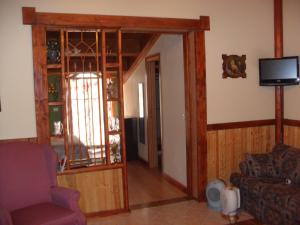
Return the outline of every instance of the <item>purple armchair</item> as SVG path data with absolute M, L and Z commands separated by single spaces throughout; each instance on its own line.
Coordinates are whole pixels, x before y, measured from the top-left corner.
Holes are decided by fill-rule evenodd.
M 56 156 L 54 151 L 47 145 L 41 145 L 23 142 L 10 143 L 0 144 L 0 225 L 86 225 L 86 220 L 78 206 L 79 192 L 68 188 L 57 187 L 56 176 Z

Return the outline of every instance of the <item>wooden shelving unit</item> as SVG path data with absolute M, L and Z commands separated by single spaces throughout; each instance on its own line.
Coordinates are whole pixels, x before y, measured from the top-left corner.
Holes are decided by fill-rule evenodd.
M 47 82 L 48 98 L 48 118 L 50 142 L 56 151 L 60 159 L 64 155 L 68 155 L 68 138 L 67 129 L 66 106 L 65 88 L 64 75 L 64 54 L 63 29 L 56 29 L 50 28 L 46 30 L 46 43 L 47 47 L 46 51 L 47 59 L 47 74 L 46 78 Z
M 118 164 L 123 165 L 123 160 L 125 155 L 124 142 L 122 100 L 122 61 L 127 57 L 136 57 L 137 53 L 129 53 L 122 55 L 122 38 L 121 31 L 117 30 L 74 30 L 65 28 L 61 29 L 55 29 L 51 28 L 46 30 L 46 43 L 48 46 L 46 53 L 48 56 L 46 67 L 46 80 L 48 92 L 47 104 L 48 108 L 48 119 L 44 122 L 49 124 L 48 132 L 50 142 L 57 151 L 59 156 L 66 155 L 68 160 L 67 169 L 82 167 L 80 170 L 84 170 L 88 167 L 93 166 L 106 168 L 108 166 Z M 59 52 L 49 52 L 49 42 L 54 40 L 54 44 L 59 43 Z M 55 130 L 54 123 L 62 127 L 60 132 Z M 50 59 L 53 55 L 58 57 Z
M 48 64 L 47 67 L 47 69 L 61 69 L 62 67 L 62 65 L 60 64 Z

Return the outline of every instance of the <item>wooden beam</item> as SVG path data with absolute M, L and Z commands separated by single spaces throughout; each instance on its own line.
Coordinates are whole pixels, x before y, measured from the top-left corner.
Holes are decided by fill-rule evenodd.
M 196 67 L 195 65 L 196 71 L 196 93 L 197 115 L 197 150 L 198 156 L 197 154 L 198 160 L 198 197 L 200 201 L 205 201 L 206 199 L 205 195 L 205 191 L 207 183 L 207 128 L 206 124 L 207 124 L 206 88 L 206 68 L 205 63 L 206 65 L 205 58 L 205 35 L 204 30 L 200 32 L 195 32 L 195 45 Z
M 153 34 L 152 36 L 147 43 L 143 49 L 136 58 L 135 60 L 129 69 L 129 70 L 124 73 L 123 78 L 123 85 L 128 80 L 137 67 L 142 61 L 143 60 L 154 45 L 160 36 L 160 34 Z
M 32 25 L 36 23 L 36 19 L 35 14 L 36 16 L 36 11 L 34 7 L 23 7 L 22 10 L 23 24 L 28 25 Z
M 283 23 L 282 0 L 274 0 L 274 36 L 275 50 L 274 48 L 275 57 L 283 57 Z
M 46 63 L 46 32 L 43 26 L 34 25 L 32 28 L 32 37 L 33 53 L 33 57 L 34 81 L 35 101 L 36 121 L 37 139 L 39 144 L 50 144 L 49 121 L 48 98 L 48 86 L 46 74 L 47 74 Z
M 209 17 L 205 16 L 201 16 L 200 19 L 185 19 L 171 18 L 149 17 L 125 16 L 98 15 L 82 14 L 51 13 L 39 12 L 35 12 L 35 8 L 23 7 L 23 18 L 25 18 L 25 24 L 36 24 L 50 26 L 76 27 L 93 28 L 118 28 L 124 30 L 132 30 L 158 32 L 158 31 L 171 32 L 181 32 L 192 31 L 209 30 Z M 34 19 L 28 19 L 30 18 L 36 18 Z
M 210 29 L 210 17 L 208 16 L 200 16 L 200 20 L 201 26 L 203 29 L 201 30 L 205 30 L 209 31 Z
M 283 26 L 282 5 L 282 0 L 274 0 L 274 45 L 275 43 L 274 49 L 275 57 L 278 58 L 283 57 Z M 276 121 L 275 130 L 275 140 L 277 144 L 279 143 L 283 143 L 283 130 L 284 108 L 284 88 L 281 86 L 276 86 L 275 89 L 275 117 Z

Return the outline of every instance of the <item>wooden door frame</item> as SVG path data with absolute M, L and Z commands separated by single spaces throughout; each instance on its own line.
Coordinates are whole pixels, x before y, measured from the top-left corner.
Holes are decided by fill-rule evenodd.
M 22 7 L 23 20 L 23 24 L 40 26 L 41 28 L 46 27 L 63 27 L 109 29 L 120 29 L 126 31 L 151 32 L 154 33 L 172 33 L 183 34 L 185 75 L 186 122 L 187 126 L 186 136 L 187 144 L 188 190 L 188 195 L 201 201 L 205 200 L 205 191 L 207 180 L 207 136 L 206 131 L 207 121 L 206 98 L 206 80 L 205 57 L 205 31 L 210 30 L 210 18 L 207 16 L 202 16 L 198 19 L 187 19 L 169 18 L 147 17 L 123 16 L 91 15 L 85 14 L 50 13 L 44 12 L 36 12 L 35 7 Z M 191 116 L 192 112 L 190 106 L 193 95 L 196 95 L 197 115 L 197 142 L 196 146 L 197 160 L 197 169 L 193 169 L 192 165 L 192 148 L 194 141 L 191 135 L 193 131 L 192 126 L 194 122 Z M 124 162 L 123 174 L 124 200 L 125 209 L 129 209 L 127 179 L 127 164 Z M 46 129 L 37 129 L 37 138 L 39 142 L 48 139 L 47 132 L 42 132 Z M 36 108 L 36 119 L 37 127 L 41 125 L 45 116 L 40 110 Z M 42 75 L 43 71 L 41 71 L 42 66 L 37 66 L 39 62 L 34 62 L 34 73 Z M 191 64 L 192 59 L 194 61 L 195 79 L 192 79 Z M 189 88 L 193 82 L 196 83 L 196 91 L 192 93 Z M 197 185 L 196 195 L 192 193 L 194 188 L 191 184 L 196 180 Z M 41 53 L 38 49 L 34 49 L 34 57 L 38 58 Z M 194 36 L 194 47 L 192 48 L 191 40 L 188 36 Z M 41 82 L 37 79 L 34 79 L 35 87 Z M 194 57 L 189 57 L 191 52 L 194 53 Z M 193 176 L 195 172 L 198 176 Z M 38 100 L 43 101 L 43 98 Z
M 157 165 L 157 151 L 156 151 L 153 149 L 149 148 L 149 142 L 150 138 L 149 131 L 150 130 L 149 127 L 150 122 L 149 117 L 149 110 L 150 106 L 149 99 L 148 93 L 149 95 L 148 88 L 148 79 L 149 75 L 147 69 L 147 63 L 150 62 L 156 61 L 160 61 L 160 53 L 155 53 L 157 54 L 150 55 L 145 58 L 146 75 L 147 79 L 147 88 L 146 86 L 147 92 L 147 109 L 148 113 L 147 126 L 147 136 L 148 154 L 148 166 L 151 168 L 155 168 Z

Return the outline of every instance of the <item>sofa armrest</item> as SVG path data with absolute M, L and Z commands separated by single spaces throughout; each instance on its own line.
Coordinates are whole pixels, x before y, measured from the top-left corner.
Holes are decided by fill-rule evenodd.
M 4 208 L 0 206 L 0 225 L 13 225 L 11 216 L 9 212 Z
M 77 191 L 72 189 L 61 187 L 52 187 L 51 190 L 51 195 L 53 203 L 54 203 L 63 207 L 68 208 L 74 211 L 80 211 L 79 208 L 78 203 L 80 195 L 81 194 Z
M 243 175 L 248 176 L 249 174 L 249 169 L 246 161 L 242 161 L 241 163 L 240 161 L 239 167 L 241 171 L 241 175 L 242 173 Z
M 239 173 L 232 173 L 230 177 L 230 183 L 239 188 L 240 187 L 241 179 L 244 175 Z

